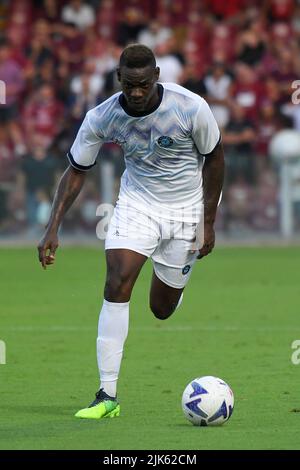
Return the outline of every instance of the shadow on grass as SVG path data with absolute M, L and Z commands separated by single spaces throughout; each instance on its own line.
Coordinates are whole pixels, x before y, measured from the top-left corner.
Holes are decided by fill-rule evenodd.
M 6 411 L 11 410 L 14 414 L 14 415 L 19 413 L 24 414 L 33 415 L 31 414 L 38 415 L 49 415 L 58 417 L 63 415 L 64 416 L 72 416 L 78 411 L 76 407 L 68 405 L 69 406 L 45 405 L 23 405 L 18 404 L 14 405 L 10 405 L 9 408 L 6 408 Z

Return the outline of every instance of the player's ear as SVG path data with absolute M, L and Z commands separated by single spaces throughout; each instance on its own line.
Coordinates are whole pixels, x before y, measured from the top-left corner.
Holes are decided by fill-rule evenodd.
M 160 69 L 161 68 L 157 67 L 155 69 L 155 76 L 156 82 L 159 78 L 160 74 Z
M 119 66 L 116 70 L 117 76 L 119 83 L 121 80 L 121 71 Z

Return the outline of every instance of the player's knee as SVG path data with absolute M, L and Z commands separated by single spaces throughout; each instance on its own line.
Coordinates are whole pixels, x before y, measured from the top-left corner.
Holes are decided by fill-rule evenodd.
M 152 302 L 150 302 L 150 306 L 151 310 L 156 318 L 162 320 L 164 320 L 168 318 L 174 311 L 176 307 L 177 306 L 159 304 Z
M 122 271 L 112 273 L 108 276 L 106 282 L 104 292 L 104 296 L 106 300 L 110 301 L 121 302 L 125 302 L 129 300 L 131 294 L 132 286 L 131 278 L 127 272 L 120 270 Z

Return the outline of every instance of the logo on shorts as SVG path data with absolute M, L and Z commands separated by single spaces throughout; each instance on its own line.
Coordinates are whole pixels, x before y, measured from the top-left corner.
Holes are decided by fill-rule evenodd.
M 191 267 L 190 265 L 186 265 L 182 270 L 182 274 L 185 275 L 189 272 Z
M 172 138 L 168 136 L 161 136 L 160 138 L 159 136 L 158 143 L 159 145 L 164 148 L 167 148 L 173 145 L 174 142 Z

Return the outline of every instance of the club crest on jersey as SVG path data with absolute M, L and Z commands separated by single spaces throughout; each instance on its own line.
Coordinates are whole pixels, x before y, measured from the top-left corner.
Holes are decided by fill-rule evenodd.
M 182 270 L 182 274 L 185 275 L 189 272 L 191 267 L 190 265 L 186 265 Z
M 158 139 L 158 143 L 161 147 L 166 148 L 167 148 L 173 145 L 174 142 L 172 138 L 168 136 L 160 136 Z

